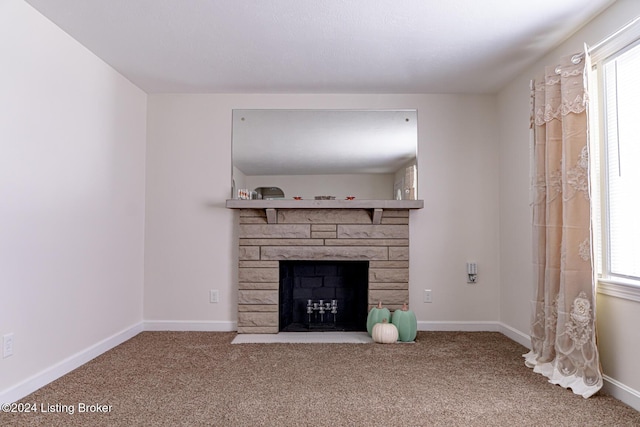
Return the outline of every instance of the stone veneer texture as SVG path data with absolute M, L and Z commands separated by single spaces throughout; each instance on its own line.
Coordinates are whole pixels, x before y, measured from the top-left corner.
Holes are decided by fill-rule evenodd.
M 393 310 L 408 302 L 409 260 L 409 209 L 384 210 L 380 225 L 372 225 L 372 212 L 366 209 L 277 209 L 277 223 L 268 225 L 265 209 L 240 209 L 239 237 L 238 304 L 238 333 L 278 333 L 279 267 L 279 260 L 303 260 L 336 261 L 358 260 L 369 261 L 369 278 L 368 302 L 371 307 L 381 300 L 386 308 Z

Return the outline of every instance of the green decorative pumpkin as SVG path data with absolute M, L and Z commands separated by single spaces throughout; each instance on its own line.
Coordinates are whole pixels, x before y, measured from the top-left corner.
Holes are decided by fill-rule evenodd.
M 382 308 L 382 302 L 380 301 L 377 307 L 374 307 L 369 311 L 366 324 L 368 335 L 372 337 L 373 328 L 375 324 L 380 323 L 385 319 L 389 322 L 391 318 L 391 312 L 386 308 Z
M 417 320 L 415 314 L 410 310 L 408 308 L 406 302 L 401 309 L 395 310 L 392 316 L 392 324 L 394 324 L 398 330 L 399 337 L 399 341 L 406 342 L 410 342 L 415 340 L 417 333 Z
M 372 335 L 373 340 L 377 343 L 388 344 L 396 343 L 398 339 L 398 329 L 392 323 L 388 323 L 388 321 L 385 317 L 380 323 L 375 324 L 373 328 Z

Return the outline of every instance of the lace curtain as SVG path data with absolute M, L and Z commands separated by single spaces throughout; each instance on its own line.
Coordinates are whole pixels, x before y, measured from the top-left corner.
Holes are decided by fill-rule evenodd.
M 585 80 L 585 55 L 578 54 L 564 57 L 557 66 L 546 67 L 544 78 L 532 83 L 532 127 L 534 131 L 533 205 L 533 226 L 534 262 L 536 269 L 536 288 L 532 311 L 531 337 L 532 351 L 524 355 L 526 365 L 547 377 L 551 383 L 561 385 L 586 398 L 592 395 L 603 386 L 595 335 L 595 293 L 591 259 L 590 202 L 588 174 L 588 148 Z

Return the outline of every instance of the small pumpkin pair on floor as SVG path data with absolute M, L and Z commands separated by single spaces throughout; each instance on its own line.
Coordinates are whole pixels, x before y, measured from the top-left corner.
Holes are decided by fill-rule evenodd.
M 417 321 L 415 315 L 408 307 L 406 302 L 401 309 L 395 310 L 392 316 L 387 308 L 382 307 L 382 302 L 379 302 L 378 306 L 371 309 L 367 318 L 367 331 L 374 341 L 380 343 L 395 343 L 396 341 L 407 342 L 414 341 L 417 334 Z

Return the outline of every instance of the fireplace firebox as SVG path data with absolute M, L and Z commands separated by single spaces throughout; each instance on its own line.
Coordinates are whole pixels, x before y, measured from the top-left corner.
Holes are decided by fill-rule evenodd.
M 368 285 L 369 261 L 279 261 L 280 276 L 279 299 L 279 330 L 287 332 L 314 331 L 366 331 L 366 320 L 368 305 Z

